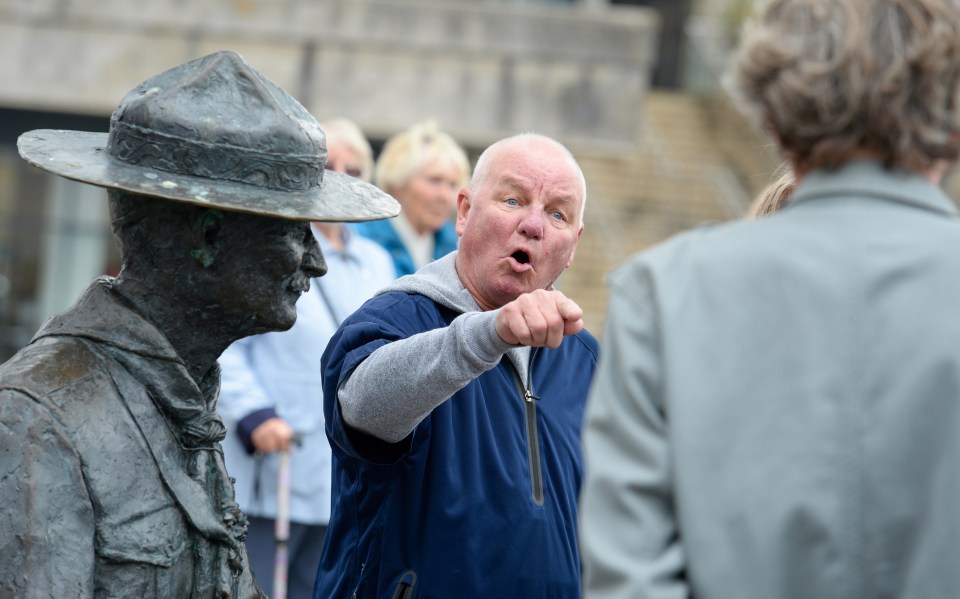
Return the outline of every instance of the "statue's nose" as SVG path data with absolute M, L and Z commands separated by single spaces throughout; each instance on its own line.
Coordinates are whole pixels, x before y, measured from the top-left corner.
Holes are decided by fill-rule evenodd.
M 304 255 L 302 266 L 310 278 L 320 277 L 326 274 L 328 270 L 322 251 L 317 243 L 315 239 L 311 239 L 307 249 Z

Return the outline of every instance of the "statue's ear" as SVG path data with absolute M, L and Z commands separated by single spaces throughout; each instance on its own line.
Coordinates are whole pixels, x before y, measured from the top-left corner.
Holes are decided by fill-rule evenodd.
M 205 268 L 211 267 L 217 255 L 218 241 L 223 225 L 223 213 L 215 209 L 208 209 L 202 211 L 193 222 L 192 248 L 189 255 Z

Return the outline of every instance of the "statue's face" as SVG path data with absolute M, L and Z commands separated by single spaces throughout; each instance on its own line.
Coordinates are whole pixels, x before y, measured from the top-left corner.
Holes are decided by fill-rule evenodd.
M 307 222 L 294 221 L 242 214 L 231 214 L 224 223 L 223 244 L 218 252 L 218 261 L 222 264 L 218 298 L 221 305 L 248 330 L 248 334 L 290 329 L 296 319 L 296 303 L 302 293 L 309 289 L 310 278 L 322 276 L 327 270 L 323 255 Z

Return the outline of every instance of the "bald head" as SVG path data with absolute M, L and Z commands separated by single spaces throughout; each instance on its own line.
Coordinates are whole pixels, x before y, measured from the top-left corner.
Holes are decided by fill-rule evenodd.
M 482 152 L 477 161 L 469 186 L 472 193 L 476 193 L 487 181 L 498 158 L 504 155 L 519 151 L 524 153 L 549 152 L 562 154 L 569 162 L 571 169 L 576 173 L 580 183 L 581 203 L 579 222 L 582 227 L 587 196 L 585 179 L 582 170 L 571 152 L 561 143 L 544 135 L 533 133 L 523 133 L 497 141 Z

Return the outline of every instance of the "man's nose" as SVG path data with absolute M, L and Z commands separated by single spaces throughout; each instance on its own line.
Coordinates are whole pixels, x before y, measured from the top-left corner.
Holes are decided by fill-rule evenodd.
M 321 277 L 327 273 L 328 269 L 321 249 L 315 239 L 311 236 L 307 242 L 302 262 L 302 267 L 306 274 L 311 278 Z
M 536 239 L 542 238 L 544 224 L 542 211 L 536 207 L 526 211 L 521 220 L 519 227 L 519 231 L 524 235 Z

